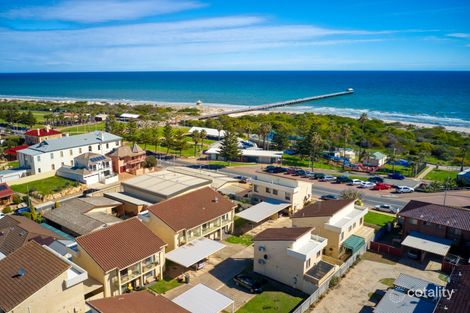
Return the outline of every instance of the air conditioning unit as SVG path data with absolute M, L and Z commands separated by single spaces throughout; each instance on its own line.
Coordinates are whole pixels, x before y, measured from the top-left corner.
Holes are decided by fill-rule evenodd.
M 258 251 L 262 252 L 267 250 L 266 249 L 264 246 L 259 246 L 258 249 Z
M 264 259 L 258 259 L 258 263 L 263 265 L 267 263 L 266 262 Z

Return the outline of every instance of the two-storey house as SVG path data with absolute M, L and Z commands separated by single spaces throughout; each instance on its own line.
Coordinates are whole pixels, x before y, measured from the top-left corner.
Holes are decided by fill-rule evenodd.
M 144 169 L 144 164 L 146 157 L 146 152 L 140 147 L 135 143 L 131 146 L 125 145 L 114 149 L 114 150 L 107 155 L 111 158 L 114 172 L 118 174 L 125 172 L 130 173 L 135 175 L 139 175 L 143 173 Z
M 99 183 L 107 184 L 117 182 L 119 177 L 113 172 L 111 159 L 103 155 L 95 153 L 88 152 L 77 156 L 74 160 L 74 165 L 72 166 L 65 165 L 59 168 L 56 175 L 80 182 L 87 185 Z
M 63 135 L 60 131 L 56 130 L 50 128 L 50 126 L 46 126 L 45 128 L 39 129 L 32 129 L 24 133 L 25 139 L 25 143 L 28 145 L 34 145 L 46 140 L 61 138 Z

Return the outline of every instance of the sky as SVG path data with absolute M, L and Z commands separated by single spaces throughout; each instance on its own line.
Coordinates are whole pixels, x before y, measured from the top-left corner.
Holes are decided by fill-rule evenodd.
M 138 71 L 245 70 L 470 70 L 470 2 L 466 0 L 405 0 L 358 0 L 352 1 L 289 0 L 42 0 L 11 0 L 0 2 L 0 72 Z

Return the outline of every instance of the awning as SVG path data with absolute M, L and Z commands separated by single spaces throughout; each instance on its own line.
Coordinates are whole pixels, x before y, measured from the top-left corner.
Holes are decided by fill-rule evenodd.
M 419 232 L 413 231 L 404 239 L 401 245 L 413 248 L 419 250 L 439 255 L 443 256 L 447 255 L 448 252 L 453 242 L 450 240 L 427 235 Z
M 268 200 L 257 204 L 235 215 L 239 217 L 250 221 L 256 223 L 258 223 L 283 210 L 287 208 L 292 204 L 273 200 Z
M 365 245 L 365 241 L 364 238 L 355 235 L 351 235 L 350 237 L 346 239 L 343 243 L 344 247 L 351 250 L 353 254 L 358 251 L 359 251 L 362 246 Z
M 225 310 L 230 306 L 232 306 L 232 313 L 234 310 L 233 305 L 234 301 L 222 294 L 200 283 L 194 287 L 185 292 L 172 300 L 175 303 L 189 311 L 193 313 L 217 313 L 221 312 Z
M 225 245 L 219 242 L 205 238 L 204 237 L 199 239 L 192 241 L 167 253 L 166 255 L 166 259 L 181 265 L 185 267 L 189 267 L 204 259 L 225 247 Z

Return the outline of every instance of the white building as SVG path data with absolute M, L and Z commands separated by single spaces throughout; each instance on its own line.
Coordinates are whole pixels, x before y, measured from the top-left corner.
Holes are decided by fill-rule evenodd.
M 65 165 L 59 168 L 56 175 L 77 181 L 89 185 L 98 183 L 107 184 L 113 183 L 118 181 L 118 176 L 113 172 L 111 159 L 103 155 L 88 152 L 79 156 L 74 159 L 74 166 Z
M 195 130 L 196 131 L 201 132 L 203 129 L 206 133 L 206 137 L 208 138 L 219 139 L 224 138 L 225 134 L 225 132 L 226 131 L 222 130 L 220 132 L 216 129 L 211 128 L 197 127 L 194 126 L 193 128 L 192 126 L 188 132 L 191 136 Z
M 258 147 L 256 143 L 238 138 L 238 147 L 241 153 L 240 160 L 244 162 L 267 163 L 267 164 L 278 163 L 282 159 L 283 151 L 264 150 Z M 220 151 L 222 144 L 221 140 L 214 143 L 204 152 L 208 157 L 209 160 L 224 160 L 220 155 Z
M 105 132 L 91 132 L 85 134 L 55 139 L 47 140 L 23 150 L 18 151 L 18 158 L 21 168 L 27 168 L 30 175 L 54 171 L 65 165 L 74 166 L 74 159 L 78 156 L 89 152 L 103 155 L 109 153 L 115 148 L 121 146 L 122 142 L 122 138 L 118 136 Z

